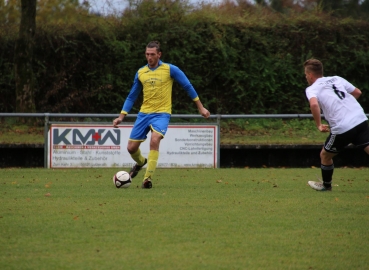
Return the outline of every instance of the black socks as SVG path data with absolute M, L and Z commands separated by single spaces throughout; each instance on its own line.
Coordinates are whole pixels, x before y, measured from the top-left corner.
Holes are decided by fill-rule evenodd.
M 332 179 L 334 168 L 334 164 L 329 165 L 325 165 L 321 164 L 321 171 L 323 183 L 324 187 L 329 188 L 331 187 Z

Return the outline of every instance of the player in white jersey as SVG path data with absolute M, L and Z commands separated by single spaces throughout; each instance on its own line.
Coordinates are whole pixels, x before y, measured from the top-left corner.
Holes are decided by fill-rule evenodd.
M 320 191 L 332 191 L 331 185 L 334 168 L 333 157 L 335 156 L 351 143 L 359 147 L 363 148 L 366 153 L 369 154 L 369 130 L 367 118 L 361 106 L 357 100 L 361 96 L 361 91 L 346 80 L 338 76 L 328 77 L 323 77 L 323 65 L 319 60 L 313 59 L 309 59 L 304 64 L 305 74 L 307 81 L 310 86 L 306 88 L 306 95 L 309 101 L 311 111 L 317 127 L 322 132 L 330 132 L 328 137 L 320 154 L 321 164 L 322 182 L 308 181 L 309 186 L 314 189 Z M 321 110 L 328 124 L 329 125 L 321 124 Z

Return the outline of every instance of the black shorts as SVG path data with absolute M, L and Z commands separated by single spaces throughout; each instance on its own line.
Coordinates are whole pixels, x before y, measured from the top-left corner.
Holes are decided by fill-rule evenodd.
M 368 122 L 366 121 L 348 131 L 344 133 L 340 134 L 330 134 L 326 140 L 324 145 L 324 149 L 328 152 L 333 153 L 337 153 L 341 152 L 344 148 L 351 143 L 358 147 L 365 148 L 369 143 L 369 131 Z

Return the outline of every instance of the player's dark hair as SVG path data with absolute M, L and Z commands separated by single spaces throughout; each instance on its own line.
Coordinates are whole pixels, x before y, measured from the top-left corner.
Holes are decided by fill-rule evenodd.
M 155 41 L 151 41 L 147 44 L 146 48 L 156 48 L 157 50 L 157 52 L 161 52 L 160 43 L 161 42 Z
M 310 60 L 306 60 L 304 64 L 304 67 L 307 71 L 312 73 L 317 76 L 323 76 L 323 66 L 322 62 L 316 59 L 308 59 Z

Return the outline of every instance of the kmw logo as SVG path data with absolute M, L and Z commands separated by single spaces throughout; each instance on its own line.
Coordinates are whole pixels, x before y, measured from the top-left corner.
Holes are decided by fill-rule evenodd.
M 115 145 L 120 145 L 120 130 L 113 130 L 114 134 L 109 130 L 105 133 L 105 129 L 97 129 L 99 130 L 92 129 L 88 130 L 83 136 L 82 132 L 78 129 L 66 129 L 62 132 L 58 129 L 53 129 L 53 143 L 54 145 L 62 143 L 66 145 L 96 145 L 96 141 L 98 145 L 103 145 L 109 138 L 113 143 Z M 70 132 L 72 132 L 71 137 L 72 143 L 66 137 L 70 138 Z

